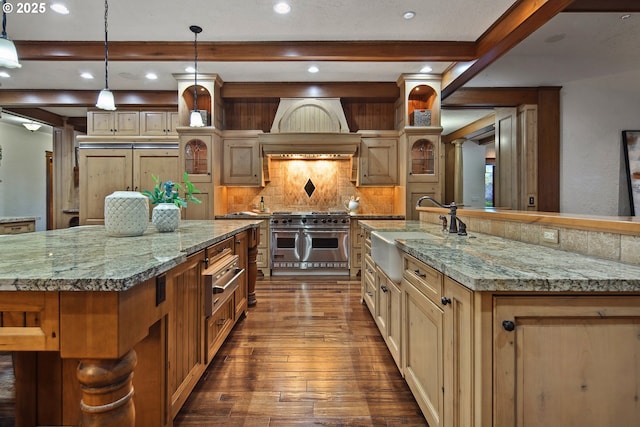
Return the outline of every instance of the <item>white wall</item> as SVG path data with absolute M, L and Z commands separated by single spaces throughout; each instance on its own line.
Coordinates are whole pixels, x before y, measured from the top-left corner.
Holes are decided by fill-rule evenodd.
M 46 170 L 45 151 L 53 151 L 53 139 L 51 133 L 41 130 L 34 132 L 27 131 L 23 126 L 0 122 L 0 144 L 2 148 L 2 160 L 0 160 L 0 216 L 29 216 L 36 217 L 36 231 L 46 230 Z
M 481 146 L 473 141 L 467 141 L 462 145 L 463 155 L 463 204 L 468 207 L 484 207 L 485 203 L 484 196 L 485 198 L 485 174 L 486 150 L 485 146 Z

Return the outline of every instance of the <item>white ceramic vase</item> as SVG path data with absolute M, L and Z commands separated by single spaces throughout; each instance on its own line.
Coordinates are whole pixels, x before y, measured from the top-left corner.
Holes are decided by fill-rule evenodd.
M 104 222 L 107 235 L 112 236 L 139 236 L 143 234 L 148 226 L 149 199 L 139 192 L 129 191 L 117 191 L 105 197 L 104 208 Z
M 173 232 L 178 228 L 180 219 L 180 208 L 172 203 L 161 203 L 153 208 L 152 215 L 152 222 L 159 232 Z

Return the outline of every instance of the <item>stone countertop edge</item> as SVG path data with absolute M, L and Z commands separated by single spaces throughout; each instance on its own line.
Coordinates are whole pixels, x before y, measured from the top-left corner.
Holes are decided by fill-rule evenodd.
M 28 221 L 35 221 L 38 219 L 34 216 L 23 216 L 11 217 L 7 216 L 1 217 L 0 215 L 0 224 L 5 223 L 23 222 Z
M 104 226 L 84 226 L 40 232 L 0 236 L 0 291 L 126 291 L 137 284 L 157 276 L 186 261 L 188 256 L 250 228 L 258 227 L 262 221 L 237 219 L 220 221 L 200 221 L 182 220 L 177 232 L 159 233 L 151 223 L 142 236 L 128 237 L 112 237 L 107 235 Z
M 234 214 L 217 215 L 214 219 L 267 219 L 271 218 L 273 213 L 257 213 L 253 214 L 249 213 L 244 214 L 240 213 L 232 213 Z M 354 219 L 360 220 L 363 219 L 370 219 L 375 220 L 377 219 L 402 220 L 406 219 L 404 215 L 385 214 L 350 214 L 349 216 Z
M 636 293 L 640 292 L 640 266 L 633 265 L 521 242 L 484 234 L 472 232 L 467 236 L 450 235 L 443 233 L 438 225 L 414 221 L 361 221 L 360 225 L 371 231 L 425 231 L 425 239 L 397 239 L 397 244 L 400 249 L 474 291 L 511 292 L 631 292 Z

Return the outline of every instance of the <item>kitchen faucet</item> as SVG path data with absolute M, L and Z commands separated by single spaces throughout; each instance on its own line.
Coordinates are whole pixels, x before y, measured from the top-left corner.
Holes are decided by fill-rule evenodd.
M 449 209 L 450 221 L 448 233 L 456 233 L 459 235 L 467 235 L 466 230 L 466 224 L 459 219 L 456 214 L 457 212 L 457 204 L 454 202 L 452 202 L 448 205 L 444 205 L 436 200 L 429 196 L 423 196 L 416 202 L 416 208 L 421 207 L 422 200 L 428 200 L 432 202 L 438 206 L 442 208 Z M 445 217 L 443 223 L 445 224 L 446 219 Z

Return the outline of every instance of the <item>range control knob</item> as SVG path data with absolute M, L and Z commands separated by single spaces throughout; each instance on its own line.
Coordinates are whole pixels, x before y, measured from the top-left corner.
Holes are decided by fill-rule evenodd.
M 318 219 L 314 219 L 313 222 L 314 223 L 318 223 Z
M 301 221 L 302 223 L 306 223 L 307 221 L 307 219 L 306 218 L 302 218 Z
M 272 223 L 276 224 L 280 221 L 278 219 L 274 219 L 273 218 Z
M 328 221 L 326 219 L 322 219 L 321 221 L 322 223 L 326 223 Z

